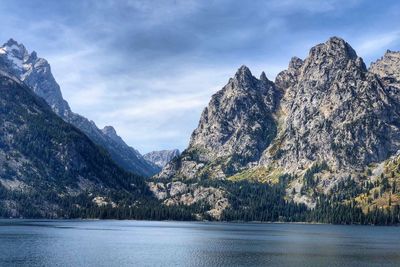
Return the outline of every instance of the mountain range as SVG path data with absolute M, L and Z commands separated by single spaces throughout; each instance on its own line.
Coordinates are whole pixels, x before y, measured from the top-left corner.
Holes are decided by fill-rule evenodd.
M 0 47 L 0 69 L 15 76 L 33 90 L 35 94 L 44 99 L 57 115 L 67 122 L 72 124 L 85 133 L 92 141 L 106 149 L 110 154 L 113 160 L 121 167 L 128 171 L 147 177 L 155 174 L 159 171 L 159 167 L 144 159 L 142 155 L 136 150 L 125 143 L 117 134 L 115 130 L 112 126 L 107 126 L 103 129 L 99 129 L 94 122 L 78 114 L 72 112 L 68 103 L 64 100 L 59 86 L 51 73 L 51 68 L 48 62 L 42 58 L 38 58 L 36 52 L 29 53 L 25 47 L 14 40 L 10 38 L 4 45 Z
M 120 138 L 113 127 L 108 126 L 101 130 L 91 121 L 71 111 L 51 73 L 49 64 L 34 53 L 29 54 L 23 46 L 12 39 L 0 48 L 1 106 L 0 112 L 2 123 L 0 145 L 0 161 L 3 165 L 0 174 L 0 215 L 12 216 L 73 217 L 95 217 L 120 218 L 273 221 L 313 221 L 335 223 L 358 223 L 387 224 L 400 223 L 400 84 L 400 52 L 388 51 L 368 68 L 352 47 L 341 38 L 333 37 L 325 42 L 312 47 L 305 60 L 293 56 L 287 69 L 279 73 L 273 82 L 262 72 L 259 78 L 254 77 L 249 68 L 242 65 L 223 88 L 214 94 L 201 115 L 198 126 L 192 133 L 188 147 L 181 154 L 178 150 L 152 152 L 143 156 Z M 146 180 L 140 176 L 152 176 Z

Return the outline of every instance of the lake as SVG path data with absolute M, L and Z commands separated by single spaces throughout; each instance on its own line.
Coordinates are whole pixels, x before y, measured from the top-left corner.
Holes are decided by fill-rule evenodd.
M 119 221 L 91 221 L 75 220 L 69 221 L 47 220 L 0 220 L 0 266 L 249 266 L 376 266 L 400 266 L 400 227 L 350 226 L 294 224 L 250 224 L 181 222 Z

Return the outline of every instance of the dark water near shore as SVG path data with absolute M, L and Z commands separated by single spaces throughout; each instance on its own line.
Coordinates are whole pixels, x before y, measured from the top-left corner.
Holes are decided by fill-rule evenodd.
M 245 224 L 211 223 L 161 222 L 126 221 L 54 221 L 32 220 L 0 220 L 0 266 L 342 266 L 400 266 L 400 227 L 344 226 L 288 224 Z

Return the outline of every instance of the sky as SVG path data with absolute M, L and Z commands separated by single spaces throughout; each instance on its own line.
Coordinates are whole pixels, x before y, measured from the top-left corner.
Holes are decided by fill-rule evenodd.
M 182 150 L 187 146 L 192 132 L 197 126 L 201 113 L 213 94 L 223 87 L 241 65 L 247 65 L 257 78 L 264 70 L 270 80 L 274 80 L 276 75 L 286 68 L 291 56 L 306 57 L 310 48 L 332 36 L 342 37 L 354 48 L 367 64 L 381 57 L 387 49 L 400 51 L 400 0 L 323 0 L 274 0 L 264 1 L 202 0 L 61 0 L 53 1 L 25 0 L 2 0 L 0 7 L 0 42 L 13 38 L 49 61 L 53 73 L 73 111 L 93 120 L 100 128 L 111 124 L 126 142 L 143 153 L 155 150 L 178 148 Z

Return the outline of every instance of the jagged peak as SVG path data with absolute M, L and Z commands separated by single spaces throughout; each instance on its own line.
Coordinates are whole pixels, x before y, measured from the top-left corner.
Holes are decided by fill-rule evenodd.
M 30 55 L 31 58 L 34 59 L 34 60 L 38 58 L 37 55 L 36 51 L 32 51 Z
M 21 43 L 19 43 L 12 38 L 10 38 L 7 42 L 3 44 L 2 49 L 8 52 L 12 52 L 14 55 L 14 56 L 18 57 L 22 59 L 24 56 L 28 55 L 28 52 L 24 45 Z
M 358 57 L 354 49 L 343 39 L 335 36 L 330 38 L 324 43 L 319 44 L 311 48 L 309 55 L 309 58 L 332 57 L 338 60 L 343 58 L 350 59 L 357 59 Z
M 101 128 L 102 133 L 107 136 L 112 140 L 120 144 L 121 145 L 126 145 L 122 138 L 118 135 L 114 127 L 112 126 L 105 126 L 102 130 Z
M 118 136 L 114 127 L 112 126 L 105 126 L 101 131 L 105 134 L 109 136 Z
M 383 57 L 393 57 L 397 58 L 400 57 L 400 51 L 387 50 L 384 55 Z
M 388 49 L 387 49 L 385 53 L 386 54 L 396 53 L 400 53 L 400 51 L 395 51 Z
M 14 45 L 18 46 L 20 45 L 17 41 L 12 38 L 11 38 L 2 46 L 10 46 Z
M 288 69 L 297 69 L 301 67 L 303 65 L 304 61 L 301 59 L 297 57 L 292 57 L 289 63 Z
M 260 80 L 265 80 L 269 81 L 264 71 L 263 70 L 260 76 Z
M 252 74 L 250 70 L 247 66 L 243 65 L 237 70 L 237 71 L 235 75 L 236 78 L 241 77 L 252 77 Z

